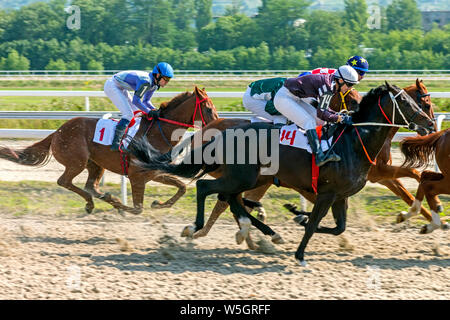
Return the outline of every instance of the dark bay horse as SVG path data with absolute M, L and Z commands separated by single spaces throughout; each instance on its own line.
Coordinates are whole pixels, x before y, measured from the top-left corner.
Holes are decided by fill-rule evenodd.
M 111 204 L 114 208 L 137 214 L 142 213 L 145 184 L 152 180 L 162 183 L 176 186 L 178 190 L 177 194 L 163 204 L 155 203 L 154 207 L 161 207 L 170 206 L 182 196 L 186 190 L 185 184 L 175 177 L 157 175 L 153 172 L 143 172 L 131 162 L 128 169 L 128 176 L 132 189 L 133 207 L 124 206 L 118 198 L 99 190 L 99 183 L 105 169 L 118 174 L 123 174 L 123 161 L 121 154 L 110 150 L 109 146 L 94 143 L 93 140 L 96 124 L 99 119 L 78 117 L 68 121 L 53 133 L 44 139 L 22 150 L 15 150 L 5 147 L 0 147 L 0 157 L 20 164 L 32 166 L 44 165 L 49 159 L 51 155 L 65 167 L 65 171 L 56 183 L 61 186 L 76 193 L 86 200 L 85 211 L 90 214 L 94 208 L 93 197 L 103 200 Z M 141 124 L 135 138 L 145 136 L 154 147 L 162 152 L 167 152 L 178 142 L 188 127 L 193 127 L 194 122 L 204 125 L 218 118 L 217 112 L 212 102 L 205 91 L 195 87 L 194 91 L 180 94 L 168 102 L 163 102 L 160 107 L 159 120 L 142 118 Z M 88 169 L 88 178 L 84 190 L 76 186 L 72 182 L 84 169 Z M 177 140 L 173 138 L 172 133 L 177 130 Z
M 303 168 L 310 168 L 312 157 L 307 151 L 279 144 L 279 127 L 264 123 L 253 123 L 238 128 L 245 134 L 252 131 L 258 132 L 259 136 L 265 138 L 254 141 L 245 140 L 236 150 L 236 145 L 232 144 L 234 149 L 227 150 L 227 136 L 231 135 L 233 140 L 233 130 L 226 130 L 217 138 L 190 152 L 179 165 L 167 163 L 167 155 L 161 155 L 143 140 L 138 143 L 135 150 L 140 166 L 149 170 L 158 170 L 183 177 L 197 179 L 197 214 L 194 227 L 197 231 L 204 226 L 204 210 L 205 200 L 208 195 L 216 193 L 229 204 L 232 212 L 238 217 L 241 227 L 236 237 L 246 238 L 251 223 L 255 220 L 244 208 L 241 196 L 243 192 L 259 187 L 266 182 L 259 179 L 266 163 L 259 151 L 264 148 L 277 155 L 278 171 L 274 174 L 277 178 L 296 190 L 305 190 L 312 194 L 311 171 Z M 327 163 L 322 167 L 318 182 L 318 194 L 311 214 L 306 225 L 306 231 L 295 255 L 300 265 L 305 265 L 304 252 L 308 242 L 314 232 L 327 233 L 337 235 L 345 231 L 347 206 L 347 199 L 362 189 L 366 183 L 367 174 L 373 160 L 381 149 L 391 129 L 388 119 L 393 119 L 394 112 L 401 113 L 403 117 L 397 116 L 393 125 L 402 125 L 421 133 L 434 130 L 434 123 L 402 89 L 386 84 L 370 91 L 362 100 L 358 111 L 352 116 L 358 128 L 346 127 L 341 135 L 339 129 L 333 134 L 333 142 L 340 138 L 334 150 L 343 159 L 338 162 Z M 195 155 L 204 153 L 213 150 L 220 155 L 232 153 L 232 157 L 211 163 L 202 158 L 196 163 Z M 331 206 L 337 226 L 333 228 L 319 227 L 320 222 Z M 222 175 L 216 180 L 199 179 L 202 175 L 222 169 Z M 242 154 L 247 162 L 242 163 L 238 162 Z M 248 160 L 253 157 L 258 160 L 254 163 Z M 339 124 L 338 129 L 345 127 Z
M 449 230 L 449 224 L 441 221 L 439 213 L 443 208 L 439 208 L 440 204 L 435 197 L 440 194 L 450 194 L 450 129 L 446 129 L 426 136 L 411 137 L 403 139 L 401 146 L 401 151 L 405 156 L 405 160 L 403 166 L 418 168 L 425 166 L 432 162 L 434 156 L 436 162 L 441 172 L 423 171 L 414 202 L 405 218 L 407 219 L 417 214 L 421 206 L 422 202 L 425 196 L 431 210 L 432 218 L 430 222 L 421 229 L 421 233 L 430 233 L 436 229 L 441 228 L 445 230 Z
M 403 177 L 411 177 L 420 182 L 420 174 L 416 169 L 392 166 L 390 150 L 393 138 L 399 129 L 393 126 L 381 150 L 376 158 L 376 164 L 372 165 L 368 173 L 368 180 L 371 182 L 378 182 L 384 185 L 410 205 L 414 202 L 414 196 L 406 189 L 398 178 Z M 431 119 L 435 118 L 430 97 L 426 87 L 422 80 L 416 79 L 415 83 L 404 88 L 405 92 L 414 100 Z M 228 202 L 218 200 L 204 227 L 193 234 L 192 229 L 189 225 L 183 231 L 181 235 L 196 238 L 206 236 L 218 218 L 228 207 Z M 356 110 L 361 98 L 355 89 L 350 92 L 341 96 L 334 96 L 329 107 L 335 111 L 340 111 L 344 108 L 350 110 Z M 250 123 L 243 119 L 219 119 L 210 123 L 203 128 L 202 132 L 197 132 L 196 135 L 206 132 L 210 129 L 217 129 L 221 131 L 230 128 Z M 274 183 L 273 177 L 265 176 L 267 183 L 255 189 L 245 192 L 245 198 L 255 201 L 259 201 Z M 315 201 L 315 194 L 302 190 L 296 190 L 312 203 Z M 265 221 L 265 209 L 261 206 L 257 206 L 258 216 L 260 220 Z M 427 209 L 422 206 L 421 212 L 427 220 L 431 221 L 431 215 Z M 255 249 L 256 247 L 250 236 L 245 239 L 250 249 Z M 271 241 L 277 243 L 281 243 L 282 241 L 279 235 L 275 234 Z M 217 178 L 222 172 L 211 172 L 209 174 Z M 280 180 L 280 186 L 290 188 L 292 187 Z M 400 222 L 403 221 L 401 213 L 396 221 Z

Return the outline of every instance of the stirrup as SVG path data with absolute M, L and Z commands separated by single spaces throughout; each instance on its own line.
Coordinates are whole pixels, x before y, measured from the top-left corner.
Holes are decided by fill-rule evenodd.
M 316 161 L 315 161 L 317 166 L 320 167 L 329 162 L 334 161 L 332 162 L 337 162 L 341 160 L 341 157 L 338 155 L 334 153 L 332 153 L 326 157 L 323 154 L 323 158 L 319 158 L 316 154 Z

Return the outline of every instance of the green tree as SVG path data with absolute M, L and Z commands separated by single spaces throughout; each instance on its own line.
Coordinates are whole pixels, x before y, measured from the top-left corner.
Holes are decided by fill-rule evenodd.
M 408 29 L 421 28 L 422 26 L 421 14 L 418 8 L 415 0 L 393 0 L 391 4 L 387 6 L 386 12 L 386 16 L 387 20 L 388 30 L 404 30 Z
M 102 62 L 94 60 L 90 60 L 87 65 L 87 69 L 90 70 L 104 70 L 104 66 L 103 66 Z
M 263 0 L 263 4 L 259 9 L 258 15 L 256 19 L 258 25 L 260 29 L 260 33 L 259 37 L 268 43 L 269 47 L 274 48 L 279 46 L 283 46 L 285 47 L 292 44 L 296 31 L 296 21 L 305 16 L 306 9 L 310 3 L 304 0 Z
M 195 24 L 198 31 L 199 31 L 210 23 L 212 22 L 212 0 L 199 0 L 195 1 L 195 7 L 196 13 Z
M 26 57 L 19 55 L 19 53 L 15 50 L 11 50 L 6 58 L 1 58 L 0 63 L 0 69 L 5 70 L 29 70 L 30 63 L 28 59 Z
M 367 12 L 367 5 L 365 0 L 345 0 L 345 9 L 343 19 L 344 23 L 352 33 L 352 37 L 358 40 L 360 44 L 364 39 L 364 34 L 368 31 L 367 22 L 369 15 Z
M 52 59 L 50 59 L 50 60 L 46 67 L 45 66 L 45 70 L 67 70 L 67 67 L 65 61 L 61 59 L 57 59 L 56 61 Z

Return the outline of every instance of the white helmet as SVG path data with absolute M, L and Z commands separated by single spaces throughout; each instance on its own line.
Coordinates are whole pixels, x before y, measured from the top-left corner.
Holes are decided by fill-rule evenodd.
M 334 74 L 334 77 L 337 78 L 344 80 L 344 82 L 351 84 L 357 84 L 359 83 L 358 78 L 358 74 L 355 69 L 350 66 L 346 65 L 343 65 L 338 68 Z

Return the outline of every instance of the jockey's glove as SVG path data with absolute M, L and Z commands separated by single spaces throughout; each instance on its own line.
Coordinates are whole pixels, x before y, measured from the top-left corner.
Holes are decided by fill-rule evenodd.
M 345 125 L 352 125 L 354 124 L 352 120 L 352 117 L 347 115 L 343 115 L 342 118 L 341 123 Z
M 152 118 L 156 120 L 159 118 L 159 110 L 155 109 L 151 109 L 153 110 L 149 110 L 148 115 L 147 117 L 150 118 Z

